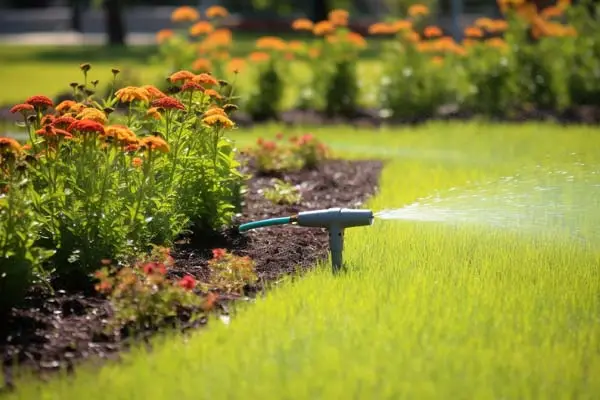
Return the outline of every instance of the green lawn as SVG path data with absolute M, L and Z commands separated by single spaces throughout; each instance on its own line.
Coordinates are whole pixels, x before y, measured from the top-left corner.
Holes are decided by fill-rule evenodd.
M 384 157 L 389 161 L 383 173 L 379 194 L 368 204 L 374 211 L 400 207 L 439 193 L 439 207 L 463 207 L 471 216 L 486 215 L 485 208 L 469 208 L 470 200 L 481 206 L 481 199 L 493 199 L 490 209 L 510 223 L 494 228 L 485 217 L 475 223 L 454 223 L 376 220 L 372 227 L 348 229 L 345 255 L 350 267 L 347 274 L 333 277 L 327 265 L 294 282 L 288 282 L 239 312 L 228 327 L 215 321 L 186 341 L 175 338 L 160 340 L 151 355 L 139 349 L 121 364 L 110 364 L 99 371 L 82 369 L 74 379 L 52 380 L 47 384 L 23 382 L 13 398 L 75 399 L 176 398 L 247 399 L 428 398 L 527 399 L 596 398 L 600 390 L 600 236 L 596 231 L 600 220 L 600 151 L 596 145 L 598 128 L 573 128 L 531 124 L 522 126 L 437 123 L 419 128 L 386 130 L 364 130 L 349 128 L 318 129 L 313 131 L 332 145 L 338 155 L 353 157 Z M 259 135 L 273 136 L 282 127 L 272 126 L 236 134 L 241 144 L 249 144 Z

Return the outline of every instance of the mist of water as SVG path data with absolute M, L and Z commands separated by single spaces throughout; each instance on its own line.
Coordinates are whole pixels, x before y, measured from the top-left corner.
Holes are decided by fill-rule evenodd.
M 506 177 L 496 181 L 467 188 L 456 188 L 424 198 L 400 208 L 383 210 L 375 214 L 378 219 L 432 222 L 451 224 L 470 224 L 523 231 L 562 231 L 586 240 L 600 239 L 600 234 L 595 227 L 600 226 L 600 173 L 593 171 L 579 171 L 575 174 L 568 170 L 559 171 L 539 171 L 535 174 L 525 174 Z

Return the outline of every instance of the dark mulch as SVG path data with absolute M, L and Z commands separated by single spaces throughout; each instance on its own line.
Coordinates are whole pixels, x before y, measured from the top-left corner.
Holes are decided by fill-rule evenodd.
M 2 322 L 0 329 L 0 348 L 4 358 L 5 378 L 10 381 L 11 366 L 16 362 L 41 373 L 62 369 L 70 370 L 78 361 L 117 358 L 119 351 L 126 350 L 132 342 L 124 332 L 105 333 L 105 329 L 111 314 L 110 304 L 105 300 L 96 296 L 61 292 L 51 298 L 38 293 L 32 293 L 27 302 L 27 306 L 13 312 L 8 320 Z M 258 286 L 249 290 L 250 296 L 291 272 L 307 270 L 319 260 L 327 256 L 327 236 L 323 230 L 288 226 L 282 226 L 253 231 L 242 235 L 232 228 L 216 236 L 182 240 L 175 248 L 173 254 L 176 260 L 175 274 L 188 273 L 200 278 L 208 273 L 207 261 L 211 256 L 211 248 L 224 247 L 239 255 L 249 255 L 256 263 L 260 280 Z M 262 196 L 261 190 L 271 185 L 272 176 L 254 176 L 249 180 L 242 213 L 239 217 L 239 223 L 276 216 L 284 216 L 304 210 L 334 207 L 357 207 L 376 191 L 382 163 L 378 161 L 354 161 L 330 160 L 315 170 L 282 174 L 280 178 L 299 186 L 302 193 L 302 202 L 294 206 L 274 205 Z M 232 299 L 226 300 L 218 307 L 224 315 Z

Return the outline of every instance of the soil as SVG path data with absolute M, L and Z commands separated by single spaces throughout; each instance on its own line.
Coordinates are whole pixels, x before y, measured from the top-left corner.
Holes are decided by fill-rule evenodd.
M 100 296 L 68 293 L 60 290 L 54 297 L 40 293 L 31 293 L 25 306 L 13 311 L 0 328 L 0 350 L 3 355 L 5 390 L 11 390 L 13 379 L 13 364 L 31 368 L 42 376 L 50 372 L 62 370 L 71 371 L 78 362 L 85 360 L 91 363 L 119 357 L 119 352 L 126 350 L 137 339 L 129 338 L 124 331 L 107 333 L 105 329 L 112 312 L 110 303 Z M 248 300 L 287 274 L 306 271 L 313 267 L 317 261 L 327 257 L 327 234 L 324 230 L 286 226 L 260 229 L 241 235 L 234 227 L 209 237 L 186 237 L 179 241 L 172 252 L 177 264 L 170 273 L 177 275 L 188 273 L 199 279 L 206 277 L 212 248 L 223 247 L 238 255 L 251 257 L 256 263 L 259 280 L 256 286 L 248 289 L 246 298 L 221 297 L 217 305 L 217 312 L 228 315 L 228 306 L 237 301 Z M 269 217 L 290 215 L 303 210 L 337 207 L 357 207 L 377 191 L 378 180 L 383 164 L 379 161 L 360 161 L 328 160 L 316 169 L 285 173 L 277 177 L 298 186 L 303 198 L 298 205 L 275 205 L 263 197 L 262 190 L 272 185 L 274 177 L 253 175 L 248 181 L 241 215 L 236 216 L 236 224 Z M 207 324 L 205 319 L 191 325 L 183 315 L 179 325 L 189 329 Z M 253 167 L 249 162 L 244 168 L 246 173 L 253 173 Z M 153 333 L 146 332 L 145 339 Z

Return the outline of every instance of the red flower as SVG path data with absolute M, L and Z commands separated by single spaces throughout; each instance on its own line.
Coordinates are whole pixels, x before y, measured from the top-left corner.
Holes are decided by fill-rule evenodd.
M 153 101 L 151 105 L 154 107 L 160 107 L 164 109 L 176 109 L 185 110 L 185 106 L 178 100 L 172 97 L 166 97 L 160 98 Z
M 13 114 L 18 112 L 25 113 L 28 111 L 32 111 L 34 110 L 34 106 L 30 104 L 21 103 L 23 104 L 18 104 L 14 106 L 10 109 L 10 112 L 13 113 Z
M 52 107 L 53 105 L 53 101 L 49 98 L 47 96 L 39 95 L 29 97 L 26 101 L 26 103 L 31 105 L 35 107 L 43 108 L 48 107 Z
M 66 139 L 70 139 L 73 137 L 71 133 L 65 130 L 57 128 L 51 125 L 47 125 L 42 128 L 36 131 L 35 133 L 40 136 L 43 136 L 47 138 L 60 136 L 66 138 Z
M 65 115 L 55 119 L 52 124 L 53 126 L 61 128 L 66 129 L 74 122 L 77 120 L 75 118 L 70 116 Z
M 187 290 L 192 290 L 194 289 L 196 285 L 196 281 L 192 276 L 188 275 L 187 275 L 179 281 L 179 286 Z
M 94 133 L 104 134 L 104 129 L 103 125 L 95 121 L 89 120 L 83 119 L 85 120 L 78 120 L 74 122 L 66 129 L 70 132 L 74 131 Z
M 145 264 L 144 264 L 142 268 L 145 274 L 148 275 L 156 274 L 165 275 L 166 273 L 166 267 L 163 263 L 155 262 L 149 262 Z
M 212 252 L 213 258 L 218 260 L 225 256 L 227 252 L 225 249 L 221 248 L 216 248 L 218 249 L 213 249 Z
M 42 117 L 41 121 L 41 125 L 48 125 L 53 123 L 55 119 L 56 118 L 52 115 L 50 114 Z
M 192 81 L 188 81 L 181 87 L 181 91 L 183 92 L 192 91 L 199 91 L 204 92 L 205 88 L 198 83 Z
M 263 144 L 263 149 L 267 150 L 268 151 L 272 151 L 276 149 L 277 147 L 276 143 L 273 141 L 265 141 Z

